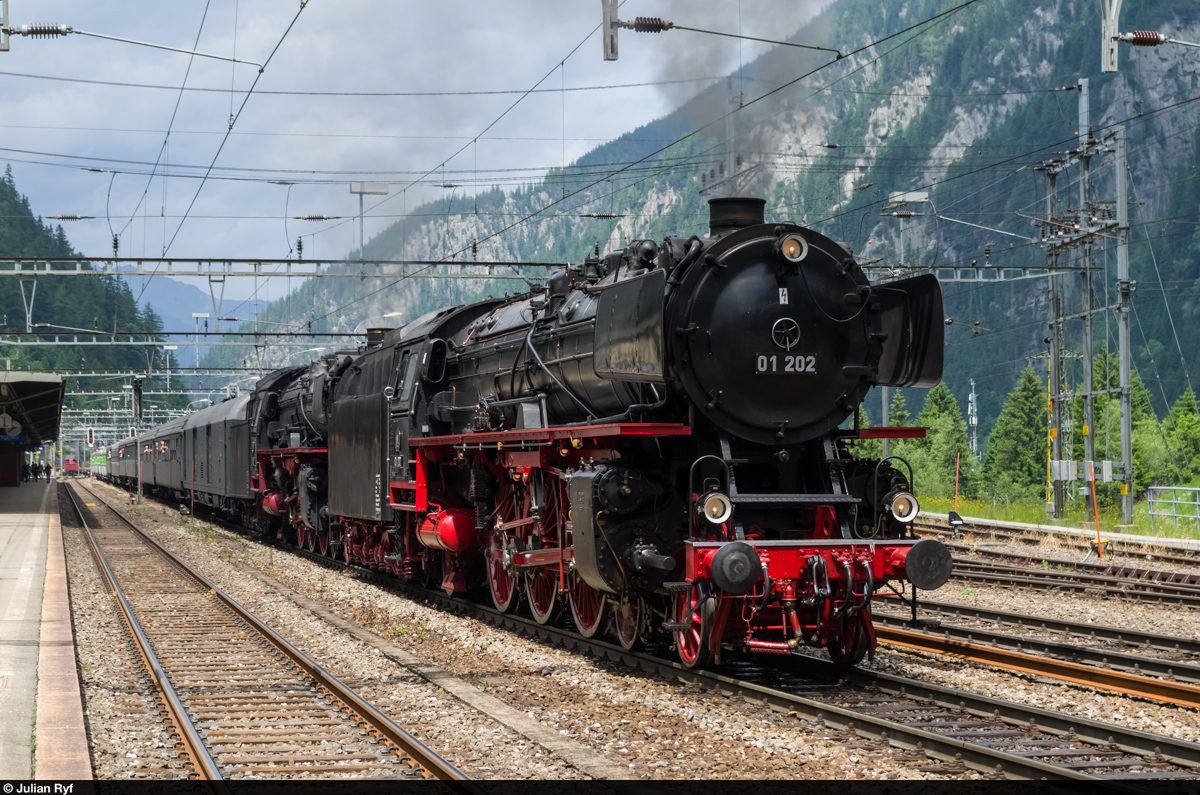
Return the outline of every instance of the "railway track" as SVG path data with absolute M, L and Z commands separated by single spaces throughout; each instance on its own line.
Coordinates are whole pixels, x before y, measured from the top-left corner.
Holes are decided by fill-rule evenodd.
M 546 625 L 487 606 L 411 586 L 379 572 L 270 540 L 250 535 L 255 542 L 273 544 L 325 567 L 343 572 L 455 614 L 464 615 L 565 648 L 613 660 L 648 673 L 674 678 L 706 692 L 740 696 L 825 728 L 854 746 L 892 745 L 906 750 L 918 769 L 949 774 L 974 771 L 1001 778 L 1102 780 L 1145 779 L 1200 779 L 1200 744 L 1197 744 L 864 669 L 838 670 L 823 660 L 806 657 L 781 658 L 778 665 L 764 666 L 759 659 L 729 659 L 719 670 L 689 671 L 678 664 L 664 645 L 645 653 L 627 652 L 618 645 L 577 635 L 566 618 L 558 625 Z
M 880 641 L 931 653 L 949 655 L 968 661 L 1193 708 L 1200 708 L 1200 667 L 1191 662 L 1194 652 L 1175 650 L 1176 660 L 1150 656 L 1146 652 L 1152 638 L 1166 642 L 1173 640 L 1164 636 L 1146 636 L 1146 646 L 1138 646 L 1138 636 L 1144 633 L 1125 632 L 1125 643 L 1097 647 L 1069 641 L 1060 634 L 1055 638 L 1045 638 L 1038 623 L 1035 616 L 1021 616 L 1017 619 L 1029 630 L 1024 634 L 996 631 L 985 620 L 968 623 L 944 623 L 940 620 L 923 620 L 919 631 L 911 629 L 908 615 L 877 610 L 873 614 Z M 938 604 L 931 611 L 936 615 L 955 616 L 954 606 Z M 1107 632 L 1122 632 L 1114 628 L 1102 627 Z
M 1090 575 L 1132 580 L 1168 586 L 1181 586 L 1185 590 L 1194 590 L 1200 593 L 1200 572 L 1190 572 L 1140 567 L 1110 559 L 1095 563 L 1059 558 L 1054 556 L 1006 552 L 981 546 L 951 542 L 943 542 L 952 552 L 971 556 L 970 560 L 984 560 L 1025 567 L 1039 567 L 1059 571 L 1084 572 Z
M 1041 528 L 1025 530 L 1017 530 L 978 521 L 968 521 L 959 528 L 957 537 L 967 539 L 977 539 L 1019 547 L 1023 546 L 1038 547 L 1043 543 L 1048 535 L 1054 535 L 1055 543 L 1061 548 L 1085 553 L 1091 549 L 1091 541 L 1072 535 L 1054 532 L 1053 528 Z M 1200 552 L 1167 548 L 1155 543 L 1157 539 L 1148 535 L 1142 543 L 1123 540 L 1106 539 L 1108 548 L 1118 557 L 1190 566 L 1200 565 Z M 946 541 L 946 536 L 955 534 L 953 530 L 944 520 L 935 520 L 921 514 L 914 522 L 914 531 L 925 537 L 941 537 Z
M 1105 575 L 1080 570 L 1027 567 L 990 561 L 979 561 L 955 557 L 953 579 L 963 582 L 1031 588 L 1037 590 L 1055 590 L 1156 602 L 1163 602 L 1200 607 L 1200 585 L 1143 580 Z
M 1026 649 L 1041 641 L 1069 641 L 1070 659 L 1081 660 L 1089 650 L 1107 655 L 1098 659 L 1098 664 L 1120 669 L 1124 668 L 1124 656 L 1136 657 L 1135 661 L 1128 669 L 1132 672 L 1173 678 L 1200 685 L 1200 639 L 1152 633 L 1130 629 L 923 599 L 918 603 L 924 617 L 931 617 L 937 622 L 953 621 L 957 626 L 970 630 L 1006 627 L 1020 633 Z M 907 610 L 909 603 L 889 594 L 877 595 L 876 607 L 894 605 L 898 610 Z M 897 612 L 889 614 L 908 622 L 910 618 Z
M 191 768 L 189 776 L 214 781 L 229 778 L 287 778 L 348 775 L 358 778 L 435 779 L 450 782 L 459 793 L 481 793 L 463 774 L 374 707 L 84 487 L 75 485 L 92 495 L 94 501 L 78 501 L 72 484 L 64 487 L 103 576 L 165 706 Z

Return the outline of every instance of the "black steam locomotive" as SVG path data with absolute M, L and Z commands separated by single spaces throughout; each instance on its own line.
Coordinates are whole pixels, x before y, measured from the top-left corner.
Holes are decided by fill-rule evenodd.
M 941 290 L 932 275 L 872 286 L 846 248 L 807 228 L 764 222 L 762 199 L 712 199 L 710 236 L 636 241 L 625 249 L 564 269 L 524 295 L 446 308 L 395 330 L 371 332 L 366 346 L 272 373 L 252 393 L 157 428 L 141 438 L 144 485 L 176 500 L 195 503 L 300 546 L 460 593 L 483 585 L 503 612 L 525 605 L 539 622 L 551 621 L 566 603 L 581 634 L 609 632 L 627 649 L 658 636 L 671 639 L 686 667 L 706 665 L 727 648 L 788 655 L 802 646 L 823 646 L 838 663 L 853 664 L 876 646 L 869 610 L 873 594 L 888 580 L 934 590 L 950 576 L 950 555 L 938 541 L 914 539 L 910 525 L 918 509 L 907 464 L 896 457 L 865 461 L 852 455 L 858 439 L 919 435 L 923 429 L 858 427 L 856 410 L 872 385 L 930 387 L 942 376 Z M 135 483 L 137 442 L 127 438 L 110 452 L 110 478 Z

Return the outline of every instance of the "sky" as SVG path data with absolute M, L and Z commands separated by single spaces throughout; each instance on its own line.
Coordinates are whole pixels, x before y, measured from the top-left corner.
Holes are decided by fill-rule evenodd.
M 301 221 L 295 215 L 356 216 L 358 204 L 347 183 L 360 180 L 389 182 L 391 195 L 364 220 L 368 239 L 421 203 L 444 195 L 428 182 L 489 186 L 498 180 L 533 179 L 607 141 L 665 114 L 689 95 L 762 53 L 769 45 L 680 31 L 652 34 L 620 31 L 620 60 L 603 61 L 598 0 L 413 1 L 405 0 L 308 0 L 301 13 L 298 0 L 90 0 L 10 0 L 10 25 L 45 23 L 264 64 L 266 69 L 81 35 L 52 39 L 12 38 L 10 52 L 0 52 L 0 164 L 10 163 L 18 186 L 39 215 L 94 215 L 96 219 L 63 223 L 71 242 L 83 255 L 111 256 L 113 233 L 120 235 L 120 256 L 217 258 L 288 257 L 298 236 L 304 235 L 304 257 L 339 259 L 358 246 L 358 221 Z M 624 0 L 620 17 L 659 16 L 683 25 L 774 39 L 789 36 L 811 18 L 821 4 L 750 0 Z M 225 298 L 241 299 L 254 289 L 251 279 L 230 279 Z M 443 95 L 447 92 L 523 92 L 539 83 L 543 92 L 529 95 L 502 117 L 520 93 Z M 262 287 L 261 298 L 276 298 L 287 289 L 286 279 Z M 423 92 L 441 96 L 344 96 L 348 93 Z M 623 88 L 565 91 L 574 88 L 617 85 Z M 431 170 L 426 183 L 408 186 Z

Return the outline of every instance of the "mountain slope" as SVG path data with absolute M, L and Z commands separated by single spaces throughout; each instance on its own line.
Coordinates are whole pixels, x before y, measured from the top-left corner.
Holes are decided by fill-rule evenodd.
M 0 327 L 9 333 L 26 331 L 26 302 L 32 302 L 31 324 L 53 324 L 37 331 L 71 334 L 70 327 L 86 330 L 153 333 L 163 330 L 162 321 L 150 306 L 139 307 L 125 279 L 105 275 L 52 277 L 11 276 L 11 265 L 0 267 L 10 271 L 3 284 L 8 288 L 0 292 Z M 3 346 L 0 356 L 11 359 L 11 369 L 118 369 L 146 371 L 148 350 L 153 351 L 156 365 L 161 368 L 168 352 L 139 346 L 87 345 Z M 53 228 L 34 215 L 27 198 L 19 193 L 9 168 L 0 182 L 0 251 L 15 256 L 76 256 L 61 226 Z M 111 390 L 113 380 L 67 378 L 67 392 Z M 70 407 L 109 407 L 107 395 L 77 395 L 68 397 Z M 168 407 L 184 407 L 188 401 L 181 395 L 168 395 L 155 399 Z M 157 378 L 146 381 L 146 392 L 167 390 L 166 381 Z M 173 380 L 170 390 L 179 391 L 179 379 Z
M 1061 90 L 1089 77 L 1095 128 L 1128 119 L 1135 208 L 1131 251 L 1136 294 L 1135 360 L 1160 416 L 1187 384 L 1165 306 L 1169 306 L 1176 329 L 1194 327 L 1200 313 L 1200 235 L 1194 226 L 1200 199 L 1196 170 L 1200 160 L 1200 103 L 1188 101 L 1200 93 L 1193 52 L 1184 48 L 1122 51 L 1120 74 L 1099 73 L 1099 23 L 1094 5 L 1042 0 L 987 0 L 783 87 L 826 62 L 824 56 L 778 47 L 744 68 L 744 106 L 735 116 L 735 150 L 745 164 L 742 192 L 768 198 L 767 217 L 807 224 L 850 244 L 860 258 L 880 258 L 883 266 L 901 265 L 901 222 L 881 211 L 892 191 L 929 189 L 934 206 L 904 224 L 904 262 L 911 266 L 959 265 L 1037 266 L 1045 262 L 1032 217 L 1045 212 L 1043 181 L 1034 164 L 1073 146 L 1077 125 L 1077 92 Z M 598 147 L 565 170 L 552 171 L 543 182 L 506 193 L 494 189 L 475 200 L 463 195 L 417 209 L 366 244 L 368 258 L 428 259 L 465 251 L 478 239 L 480 259 L 579 261 L 597 241 L 604 249 L 666 234 L 704 234 L 707 218 L 704 189 L 725 163 L 725 123 L 710 124 L 728 108 L 728 85 L 721 80 L 663 118 Z M 946 283 L 947 382 L 965 414 L 970 379 L 977 381 L 982 444 L 1019 372 L 1046 347 L 1045 278 L 990 284 Z M 265 316 L 345 332 L 386 314 L 395 325 L 442 304 L 515 288 L 474 279 L 458 282 L 412 280 L 396 283 L 370 278 L 309 281 Z M 842 0 L 830 6 L 796 38 L 854 50 L 942 12 L 948 4 L 931 0 Z M 1126 26 L 1168 30 L 1182 39 L 1200 38 L 1200 7 L 1151 2 L 1126 10 Z M 1109 274 L 1097 287 L 1097 306 L 1114 301 L 1113 258 L 1098 248 L 1097 261 Z M 1097 164 L 1093 196 L 1112 195 L 1112 166 Z M 1097 321 L 1096 345 L 1116 349 L 1115 323 Z M 1079 202 L 1075 182 L 1063 179 L 1059 210 Z M 654 140 L 674 140 L 704 127 L 685 141 L 656 155 Z M 1182 346 L 1189 370 L 1200 364 L 1195 346 Z M 1069 277 L 1068 306 L 1080 307 L 1079 287 Z M 596 212 L 615 212 L 616 219 L 583 218 Z M 869 399 L 870 414 L 879 418 L 878 396 Z M 1078 350 L 1078 322 L 1069 330 Z

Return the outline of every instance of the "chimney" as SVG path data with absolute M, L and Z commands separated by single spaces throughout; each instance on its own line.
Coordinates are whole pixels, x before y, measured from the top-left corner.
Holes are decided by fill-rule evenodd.
M 745 197 L 725 197 L 709 199 L 710 213 L 710 234 L 713 239 L 745 227 L 764 223 L 765 199 Z

